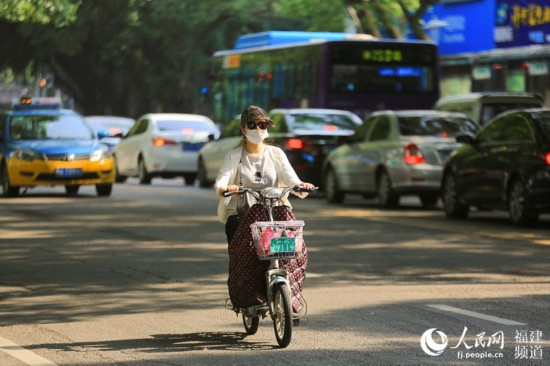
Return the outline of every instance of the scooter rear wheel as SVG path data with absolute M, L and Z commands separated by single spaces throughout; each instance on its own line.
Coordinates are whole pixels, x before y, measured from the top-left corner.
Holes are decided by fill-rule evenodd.
M 273 317 L 274 328 L 277 341 L 280 347 L 287 347 L 290 343 L 292 335 L 292 315 L 291 292 L 287 283 L 280 283 L 275 285 L 273 289 L 274 312 Z

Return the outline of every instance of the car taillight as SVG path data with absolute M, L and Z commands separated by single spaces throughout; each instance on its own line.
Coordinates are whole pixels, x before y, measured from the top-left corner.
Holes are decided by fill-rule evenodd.
M 287 147 L 293 149 L 300 149 L 304 148 L 304 141 L 298 138 L 292 138 L 286 141 L 286 143 Z
M 425 162 L 425 160 L 420 149 L 419 149 L 417 145 L 413 144 L 409 144 L 405 146 L 404 157 L 404 161 L 405 163 L 410 165 L 415 164 L 420 164 Z
M 545 160 L 548 165 L 550 165 L 550 152 L 545 155 Z
M 156 147 L 161 147 L 167 145 L 173 145 L 177 144 L 175 140 L 169 139 L 162 137 L 156 137 L 151 141 L 153 141 L 153 145 Z

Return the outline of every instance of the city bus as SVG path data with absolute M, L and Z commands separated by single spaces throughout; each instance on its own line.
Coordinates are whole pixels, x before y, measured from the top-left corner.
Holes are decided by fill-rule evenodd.
M 349 110 L 363 117 L 376 110 L 387 109 L 430 109 L 439 97 L 439 64 L 437 47 L 433 42 L 422 41 L 377 39 L 364 35 L 352 35 L 344 33 L 288 32 L 265 32 L 241 37 L 233 50 L 218 51 L 214 55 L 212 93 L 214 120 L 225 123 L 241 113 L 248 105 L 255 104 L 267 110 L 275 108 L 323 108 Z

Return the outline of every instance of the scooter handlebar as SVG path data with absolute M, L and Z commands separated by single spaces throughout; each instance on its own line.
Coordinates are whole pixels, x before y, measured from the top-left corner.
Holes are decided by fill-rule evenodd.
M 240 194 L 242 194 L 248 191 L 252 192 L 256 192 L 255 190 L 247 188 L 240 188 L 239 190 L 233 191 L 224 191 L 221 193 L 223 197 L 228 197 Z M 312 193 L 318 190 L 318 187 L 314 187 L 313 189 L 304 188 L 297 185 L 298 186 L 287 187 L 283 190 L 292 190 L 296 192 L 305 192 Z

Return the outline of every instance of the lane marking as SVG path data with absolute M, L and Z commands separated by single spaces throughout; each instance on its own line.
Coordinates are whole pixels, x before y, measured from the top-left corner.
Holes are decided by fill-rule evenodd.
M 434 304 L 432 305 L 426 305 L 429 307 L 448 312 L 464 315 L 475 318 L 497 323 L 505 325 L 526 325 L 528 324 L 515 321 L 484 314 L 462 309 L 446 305 L 440 304 Z
M 4 338 L 0 337 L 0 350 L 30 366 L 58 366 L 54 363 L 30 351 L 25 349 L 14 343 Z

